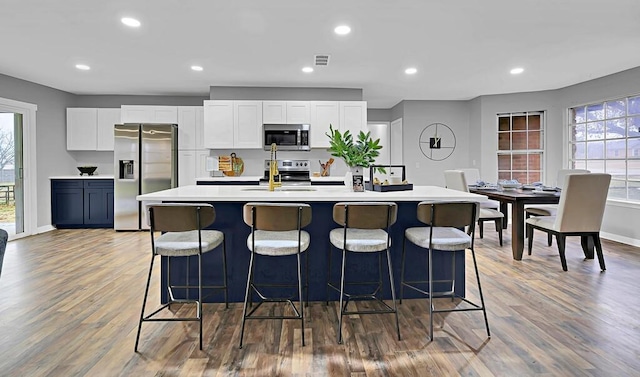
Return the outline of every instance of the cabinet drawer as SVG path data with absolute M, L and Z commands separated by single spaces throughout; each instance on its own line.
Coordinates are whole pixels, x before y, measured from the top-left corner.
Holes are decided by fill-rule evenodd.
M 66 179 L 64 180 L 52 180 L 52 189 L 69 189 L 78 188 L 82 189 L 83 187 L 83 180 L 81 179 Z
M 113 180 L 103 179 L 105 180 L 99 179 L 94 179 L 90 180 L 84 180 L 84 188 L 86 189 L 99 188 L 105 188 L 109 189 L 109 188 L 113 189 L 114 185 Z

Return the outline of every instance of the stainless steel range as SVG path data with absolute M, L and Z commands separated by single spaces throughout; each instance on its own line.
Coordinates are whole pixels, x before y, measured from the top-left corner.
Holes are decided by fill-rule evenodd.
M 279 172 L 281 181 L 283 185 L 311 185 L 310 174 L 310 165 L 309 160 L 276 160 L 278 164 L 277 168 Z M 260 184 L 268 184 L 270 168 L 270 160 L 265 160 L 264 167 L 264 175 L 260 180 Z

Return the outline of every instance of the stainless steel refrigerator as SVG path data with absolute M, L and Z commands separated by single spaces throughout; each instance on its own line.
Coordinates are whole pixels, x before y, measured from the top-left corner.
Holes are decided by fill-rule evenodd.
M 177 124 L 123 124 L 115 126 L 114 134 L 115 138 L 114 150 L 114 230 L 136 230 L 149 228 L 146 217 L 145 204 L 137 201 L 136 196 L 140 194 L 144 194 L 177 187 Z

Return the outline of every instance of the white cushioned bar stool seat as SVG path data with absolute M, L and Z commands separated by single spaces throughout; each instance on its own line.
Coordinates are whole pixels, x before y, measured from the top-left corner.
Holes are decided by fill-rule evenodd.
M 197 230 L 182 232 L 171 232 L 165 233 L 156 238 L 155 243 L 156 254 L 163 256 L 183 256 L 198 255 L 201 246 L 202 253 L 208 252 L 221 245 L 224 240 L 224 235 L 221 231 L 213 230 L 201 230 L 201 242 L 199 242 Z
M 330 243 L 339 249 L 344 249 L 344 240 L 347 239 L 347 250 L 354 252 L 377 252 L 386 250 L 389 239 L 387 232 L 381 229 L 346 229 L 347 234 L 345 238 L 345 230 L 342 228 L 338 228 L 330 231 Z
M 152 255 L 139 322 L 135 346 L 137 352 L 143 322 L 170 321 L 197 321 L 199 325 L 199 347 L 202 351 L 202 319 L 203 289 L 212 290 L 223 290 L 225 306 L 228 307 L 226 256 L 225 238 L 222 232 L 215 230 L 207 230 L 203 229 L 214 223 L 216 216 L 215 208 L 211 205 L 204 203 L 164 203 L 148 205 L 144 208 L 149 212 L 147 217 L 150 227 Z M 193 256 L 197 257 L 198 265 L 198 285 L 192 285 L 189 280 L 189 262 L 187 262 L 186 280 L 183 285 L 176 284 L 171 274 L 171 259 L 167 264 L 167 287 L 168 302 L 150 314 L 145 316 L 145 310 L 154 263 L 156 256 L 171 258 L 188 258 Z M 202 268 L 202 255 L 216 249 L 222 245 L 221 261 L 222 271 L 222 283 L 218 285 L 203 285 Z M 158 317 L 154 316 L 173 303 L 191 303 L 196 304 L 196 314 L 192 317 Z M 197 289 L 197 298 L 191 299 L 190 292 Z M 184 297 L 179 297 L 178 291 L 184 290 Z
M 400 303 L 401 303 L 404 295 L 404 286 L 427 296 L 429 300 L 429 312 L 430 316 L 429 335 L 430 340 L 433 340 L 433 325 L 434 313 L 478 310 L 483 312 L 488 337 L 490 337 L 489 327 L 473 244 L 473 238 L 478 204 L 474 202 L 425 202 L 418 203 L 417 212 L 417 219 L 428 226 L 407 228 L 404 233 L 402 257 Z M 451 279 L 434 280 L 433 251 L 446 252 L 452 256 L 452 264 L 455 265 L 455 251 L 470 250 L 472 254 L 480 300 L 480 304 L 475 303 L 466 297 L 455 293 L 456 282 L 454 269 L 451 272 Z M 406 241 L 408 241 L 428 252 L 428 275 L 427 280 L 406 280 L 405 275 Z M 445 309 L 435 309 L 433 299 L 441 297 L 458 298 L 468 304 L 461 308 Z M 449 283 L 448 291 L 434 291 L 434 283 L 442 284 Z M 466 234 L 463 230 L 466 226 L 468 230 Z M 427 291 L 423 288 L 426 283 Z
M 252 228 L 246 243 L 248 249 L 251 253 L 243 309 L 240 343 L 239 348 L 243 347 L 245 323 L 249 319 L 296 319 L 301 321 L 301 338 L 302 346 L 305 345 L 303 290 L 301 262 L 301 256 L 308 248 L 310 244 L 310 234 L 302 229 L 311 223 L 312 213 L 310 205 L 302 203 L 269 203 L 251 202 L 244 205 L 243 210 L 243 221 Z M 297 284 L 272 284 L 254 281 L 254 274 L 256 263 L 256 256 L 269 257 L 277 257 L 296 256 L 297 268 Z M 260 315 L 255 312 L 264 302 L 282 302 L 288 304 L 294 315 Z M 296 306 L 291 298 L 276 298 L 268 297 L 262 293 L 261 287 L 277 286 L 282 288 L 295 287 L 297 292 L 293 296 L 298 296 L 298 306 Z M 305 279 L 304 287 L 307 291 L 308 298 L 308 256 L 305 255 Z M 261 300 L 253 307 L 253 298 L 254 292 Z
M 459 229 L 448 227 L 434 227 L 431 234 L 423 227 L 413 227 L 405 230 L 405 238 L 418 246 L 427 249 L 431 246 L 436 250 L 451 251 L 463 250 L 471 247 L 471 237 L 463 231 Z
M 398 340 L 400 340 L 400 332 L 395 293 L 393 274 L 389 249 L 391 245 L 389 229 L 397 221 L 397 204 L 392 202 L 338 202 L 333 207 L 333 220 L 342 227 L 331 230 L 329 236 L 330 246 L 328 260 L 327 305 L 329 298 L 329 289 L 339 292 L 339 300 L 338 343 L 342 343 L 342 330 L 343 316 L 354 314 L 377 314 L 390 313 L 395 315 Z M 378 255 L 378 269 L 379 275 L 377 281 L 352 281 L 346 282 L 346 274 L 354 269 L 347 269 L 347 256 L 349 252 L 364 254 L 374 253 Z M 382 253 L 386 254 L 392 301 L 391 306 L 378 297 L 382 292 Z M 339 285 L 333 282 L 331 268 L 333 247 L 342 250 L 340 281 Z M 348 310 L 350 300 L 374 300 L 381 305 L 381 309 L 361 310 Z M 346 285 L 356 285 L 367 288 L 373 286 L 373 293 L 357 294 L 350 292 L 346 289 Z

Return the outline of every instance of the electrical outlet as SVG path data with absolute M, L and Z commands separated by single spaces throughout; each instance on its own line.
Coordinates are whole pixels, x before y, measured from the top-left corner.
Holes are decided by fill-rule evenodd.
M 472 160 L 472 166 L 474 166 L 475 168 L 476 164 L 476 160 L 474 160 L 476 159 Z
M 420 163 L 418 162 L 416 162 L 415 166 L 416 168 L 420 168 Z

